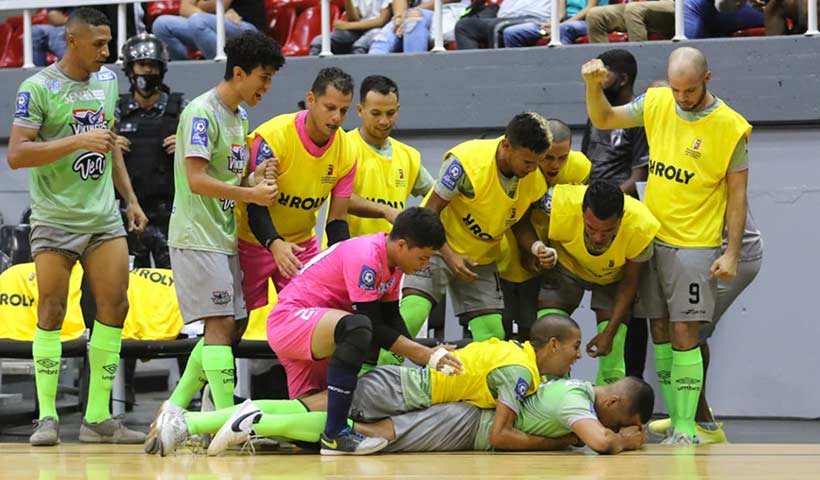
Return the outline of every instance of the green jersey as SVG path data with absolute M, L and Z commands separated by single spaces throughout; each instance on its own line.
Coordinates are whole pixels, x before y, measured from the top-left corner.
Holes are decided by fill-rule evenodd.
M 219 181 L 236 186 L 240 183 L 248 155 L 245 140 L 248 130 L 247 114 L 242 107 L 232 112 L 217 95 L 216 90 L 212 89 L 193 100 L 182 112 L 176 136 L 176 146 L 174 163 L 175 191 L 174 203 L 169 228 L 169 245 L 176 248 L 209 251 L 233 255 L 237 253 L 236 225 L 233 210 L 235 204 L 233 200 L 213 198 L 193 193 L 190 188 L 186 170 L 186 157 L 199 157 L 209 162 L 207 173 Z
M 31 199 L 31 224 L 49 226 L 76 233 L 101 233 L 110 231 L 122 226 L 122 219 L 117 207 L 112 178 L 111 152 L 105 154 L 79 149 L 49 164 L 29 169 L 29 188 Z M 47 142 L 97 129 L 112 129 L 118 96 L 118 83 L 115 73 L 104 67 L 84 81 L 76 81 L 65 75 L 55 63 L 23 81 L 18 90 L 13 125 L 38 130 L 36 141 Z
M 573 379 L 558 379 L 542 383 L 534 394 L 524 399 L 521 409 L 514 423 L 515 429 L 531 435 L 553 438 L 560 437 L 571 432 L 572 425 L 579 420 L 588 419 L 598 419 L 594 408 L 595 394 L 592 383 Z M 495 415 L 495 410 L 483 410 L 478 431 L 475 440 L 475 450 L 489 450 L 489 430 Z

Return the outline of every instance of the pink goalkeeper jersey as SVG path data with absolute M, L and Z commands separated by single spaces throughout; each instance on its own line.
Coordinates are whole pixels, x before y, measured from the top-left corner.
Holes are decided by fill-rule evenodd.
M 386 250 L 386 232 L 353 238 L 336 244 L 318 254 L 305 265 L 302 270 L 279 294 L 279 302 L 301 307 L 330 308 L 352 312 L 354 302 L 393 301 L 398 300 L 402 272 L 397 267 L 391 270 L 388 266 Z

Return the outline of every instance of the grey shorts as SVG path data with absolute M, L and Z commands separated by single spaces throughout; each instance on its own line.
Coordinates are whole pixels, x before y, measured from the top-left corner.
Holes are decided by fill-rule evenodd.
M 666 318 L 673 322 L 679 321 L 688 322 L 712 322 L 716 308 L 717 292 L 717 280 L 710 277 L 710 267 L 720 254 L 720 248 L 680 248 L 654 242 L 654 256 L 642 268 L 640 285 L 633 313 L 633 317 L 655 319 Z
M 473 450 L 476 436 L 480 425 L 481 411 L 478 407 L 465 403 L 443 403 L 421 410 L 410 412 L 392 417 L 396 438 L 382 451 L 386 452 L 423 452 L 468 451 Z
M 121 225 L 107 232 L 101 233 L 74 233 L 59 228 L 43 225 L 32 225 L 29 237 L 31 248 L 32 258 L 41 252 L 54 252 L 62 254 L 75 261 L 87 256 L 106 241 L 128 236 L 125 228 Z
M 519 326 L 527 329 L 531 328 L 537 317 L 538 305 L 538 294 L 542 280 L 540 275 L 524 282 L 510 282 L 500 278 L 504 301 L 504 307 L 503 316 L 507 319 L 515 321 Z
M 591 305 L 592 310 L 611 310 L 614 304 L 615 295 L 617 288 L 617 282 L 607 285 L 599 285 L 582 279 L 558 263 L 553 269 L 544 273 L 542 286 L 539 293 L 539 305 L 546 306 L 568 305 L 577 308 L 583 298 L 584 292 L 588 290 L 592 292 Z
M 438 304 L 449 288 L 452 305 L 456 315 L 484 310 L 503 310 L 504 304 L 496 263 L 468 267 L 479 276 L 471 282 L 464 282 L 458 279 L 453 272 L 446 264 L 443 258 L 437 253 L 431 258 L 429 267 L 419 271 L 412 275 L 405 275 L 404 279 L 403 288 L 410 288 L 418 290 L 428 295 Z
M 349 417 L 358 422 L 372 422 L 406 413 L 409 409 L 404 399 L 401 378 L 401 367 L 395 366 L 384 366 L 376 368 L 359 378 L 353 397 Z
M 699 337 L 701 344 L 712 336 L 719 321 L 734 301 L 756 277 L 762 265 L 762 258 L 758 259 L 746 261 L 741 260 L 738 264 L 736 277 L 729 281 L 719 280 L 717 286 L 717 300 L 712 323 L 704 324 L 699 331 Z
M 174 284 L 183 321 L 187 324 L 205 318 L 214 317 L 233 316 L 236 320 L 248 317 L 242 287 L 242 273 L 240 268 L 238 255 L 229 255 L 221 253 L 170 247 L 169 250 L 174 280 Z

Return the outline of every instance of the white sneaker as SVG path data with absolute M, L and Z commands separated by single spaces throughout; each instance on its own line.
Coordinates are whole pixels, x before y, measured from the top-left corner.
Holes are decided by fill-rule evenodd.
M 169 401 L 164 401 L 157 411 L 152 422 L 144 443 L 144 450 L 146 454 L 156 454 L 160 452 L 159 432 L 158 428 L 160 419 L 165 412 L 171 412 L 176 415 L 183 415 L 187 410 L 177 406 Z
M 159 444 L 159 452 L 162 457 L 173 454 L 177 447 L 188 439 L 190 435 L 183 415 L 184 411 L 180 411 L 175 409 L 166 409 L 159 418 L 157 427 Z
M 700 443 L 700 442 L 697 436 L 690 436 L 684 433 L 675 432 L 673 435 L 666 438 L 660 444 L 667 445 L 696 445 Z
M 254 405 L 250 399 L 241 404 L 241 405 L 220 429 L 210 442 L 207 451 L 208 456 L 215 456 L 221 454 L 231 446 L 248 442 L 254 438 L 253 424 L 262 416 L 262 411 Z

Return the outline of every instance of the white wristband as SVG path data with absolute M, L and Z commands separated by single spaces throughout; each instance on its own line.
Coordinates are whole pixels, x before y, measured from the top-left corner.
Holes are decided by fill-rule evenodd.
M 545 244 L 540 240 L 536 240 L 531 246 L 531 251 L 533 255 L 537 256 L 538 254 L 538 250 L 542 247 L 543 247 L 547 248 Z
M 445 365 L 440 369 L 436 368 L 443 357 L 449 353 L 447 349 L 443 348 L 438 348 L 431 356 L 428 362 L 428 367 L 435 370 L 438 370 L 447 375 L 451 375 L 453 373 L 453 369 L 449 365 Z
M 248 177 L 248 184 L 251 188 L 255 186 L 256 185 L 255 172 L 251 172 Z

